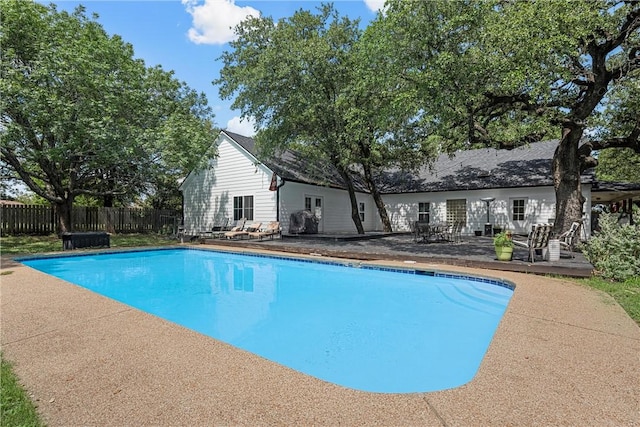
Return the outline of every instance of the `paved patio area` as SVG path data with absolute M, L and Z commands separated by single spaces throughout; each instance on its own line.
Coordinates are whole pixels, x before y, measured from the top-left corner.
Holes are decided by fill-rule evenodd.
M 15 364 L 15 371 L 34 399 L 48 426 L 94 425 L 107 426 L 138 425 L 265 425 L 505 426 L 509 425 L 640 426 L 640 329 L 609 296 L 565 280 L 523 273 L 446 265 L 415 258 L 415 268 L 449 270 L 502 278 L 517 284 L 514 295 L 475 379 L 460 388 L 431 393 L 397 394 L 364 393 L 340 387 L 310 377 L 16 263 L 6 262 L 2 268 L 0 305 L 2 320 L 0 340 L 5 357 Z M 407 267 L 406 259 L 362 261 L 363 263 Z M 196 246 L 202 248 L 253 252 L 255 248 L 205 245 Z M 276 242 L 261 245 L 260 252 L 267 253 L 278 247 Z
M 533 263 L 528 261 L 528 250 L 519 246 L 514 247 L 513 260 L 508 262 L 497 261 L 491 237 L 464 236 L 460 243 L 439 242 L 435 243 L 415 242 L 410 234 L 381 234 L 355 235 L 285 235 L 283 239 L 264 240 L 259 242 L 255 240 L 233 240 L 217 239 L 205 240 L 205 243 L 245 248 L 265 249 L 304 254 L 311 253 L 342 258 L 366 260 L 387 260 L 443 264 L 478 268 L 541 274 L 560 275 L 571 277 L 588 277 L 592 275 L 593 267 L 580 252 L 561 251 L 559 261 L 547 261 L 538 256 Z

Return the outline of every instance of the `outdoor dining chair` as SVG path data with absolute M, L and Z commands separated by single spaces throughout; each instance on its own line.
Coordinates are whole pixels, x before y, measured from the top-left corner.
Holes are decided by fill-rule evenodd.
M 553 228 L 552 224 L 535 224 L 528 236 L 526 242 L 513 239 L 513 243 L 518 246 L 526 248 L 529 250 L 529 255 L 528 260 L 533 263 L 535 260 L 536 250 L 547 248 Z
M 571 258 L 574 258 L 573 250 L 577 241 L 577 238 L 579 235 L 581 224 L 580 222 L 573 222 L 569 230 L 563 233 L 558 236 L 560 247 L 569 251 Z

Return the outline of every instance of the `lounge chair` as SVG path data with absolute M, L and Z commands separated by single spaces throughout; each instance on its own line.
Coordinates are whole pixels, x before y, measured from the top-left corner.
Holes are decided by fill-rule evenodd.
M 254 232 L 248 232 L 249 239 L 254 238 L 261 240 L 266 237 L 270 237 L 271 240 L 275 236 L 281 236 L 281 232 L 280 223 L 277 221 L 272 221 L 264 228 L 262 228 Z
M 560 247 L 569 251 L 571 258 L 574 258 L 573 249 L 576 243 L 578 234 L 580 230 L 581 224 L 580 222 L 573 222 L 569 230 L 563 233 L 558 236 Z
M 249 232 L 255 232 L 260 228 L 261 224 L 260 222 L 255 222 L 250 224 L 245 227 L 235 227 L 230 231 L 229 231 L 224 234 L 227 239 L 241 238 L 248 235 Z
M 237 220 L 235 224 L 231 227 L 224 227 L 226 228 L 222 231 L 225 231 L 224 236 L 228 232 L 234 232 L 243 231 L 246 220 L 245 218 L 240 218 L 242 219 Z
M 526 242 L 520 241 L 513 239 L 513 243 L 518 246 L 527 248 L 529 251 L 528 261 L 535 262 L 535 258 L 536 250 L 547 248 L 553 227 L 551 224 L 537 224 L 532 227 L 531 233 L 530 231 Z

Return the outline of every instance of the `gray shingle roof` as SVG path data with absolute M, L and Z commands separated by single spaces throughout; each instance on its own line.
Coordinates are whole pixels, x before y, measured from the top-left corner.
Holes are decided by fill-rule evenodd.
M 543 186 L 553 185 L 551 163 L 558 140 L 531 143 L 527 146 L 508 150 L 501 150 L 486 148 L 457 152 L 451 156 L 447 154 L 440 155 L 431 168 L 425 166 L 416 173 L 397 170 L 391 170 L 381 173 L 376 177 L 381 193 L 386 194 L 414 192 L 435 192 L 442 191 Z M 344 188 L 344 183 L 335 169 L 326 163 L 320 164 L 309 162 L 293 151 L 288 150 L 276 159 L 260 160 L 283 179 L 312 184 Z M 223 132 L 256 157 L 255 140 L 229 131 Z M 357 190 L 368 191 L 361 180 L 356 180 Z
M 275 173 L 286 180 L 323 186 L 344 189 L 346 186 L 338 171 L 331 165 L 326 162 L 315 162 L 304 158 L 301 154 L 291 150 L 286 150 L 275 158 L 267 159 L 263 159 L 259 158 L 255 145 L 255 141 L 251 138 L 225 130 L 223 132 Z M 359 180 L 355 178 L 354 183 L 357 191 L 366 191 L 366 186 Z
M 425 166 L 416 173 L 409 173 L 396 170 L 382 173 L 379 179 L 383 193 L 432 192 L 440 191 L 524 187 L 553 185 L 551 166 L 554 152 L 559 141 L 554 140 L 535 143 L 510 150 L 501 150 L 486 148 L 456 152 L 453 156 L 446 154 L 440 155 L 431 168 Z

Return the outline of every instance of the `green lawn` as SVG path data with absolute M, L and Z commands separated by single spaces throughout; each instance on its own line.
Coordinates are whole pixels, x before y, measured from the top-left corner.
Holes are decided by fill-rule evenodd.
M 19 255 L 62 251 L 62 240 L 55 235 L 48 236 L 10 236 L 0 237 L 0 252 L 4 255 Z M 175 244 L 179 241 L 166 235 L 150 234 L 115 234 L 110 236 L 110 244 L 112 248 L 134 247 L 145 246 L 161 246 Z
M 38 416 L 35 407 L 24 390 L 20 385 L 12 370 L 11 366 L 0 353 L 0 370 L 0 426 L 22 426 L 35 427 L 43 425 Z

